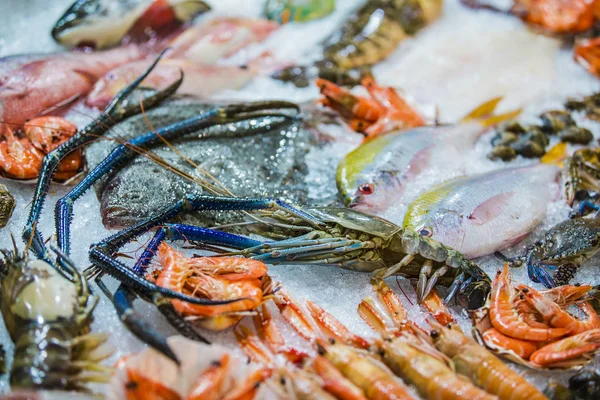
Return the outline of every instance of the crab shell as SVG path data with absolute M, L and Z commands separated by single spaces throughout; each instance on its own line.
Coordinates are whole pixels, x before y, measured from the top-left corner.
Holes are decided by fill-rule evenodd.
M 478 343 L 486 348 L 499 357 L 537 371 L 549 371 L 554 370 L 575 371 L 579 370 L 592 361 L 593 361 L 596 354 L 600 354 L 600 348 L 593 353 L 588 353 L 586 357 L 580 357 L 560 363 L 555 364 L 550 367 L 541 367 L 533 364 L 519 356 L 512 351 L 486 343 L 483 338 L 483 333 L 487 330 L 493 327 L 489 315 L 489 309 L 490 303 L 489 300 L 483 307 L 468 313 L 473 325 L 472 332 L 474 338 Z

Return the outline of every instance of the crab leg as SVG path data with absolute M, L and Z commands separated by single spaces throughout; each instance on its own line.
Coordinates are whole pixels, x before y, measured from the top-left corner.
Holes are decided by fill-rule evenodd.
M 161 144 L 168 140 L 216 125 L 255 118 L 266 115 L 266 110 L 279 108 L 296 110 L 297 106 L 293 103 L 278 101 L 267 101 L 263 102 L 257 102 L 247 105 L 234 105 L 223 107 L 219 107 L 190 119 L 166 126 L 154 131 L 150 131 L 123 144 L 118 146 L 75 187 L 64 197 L 57 202 L 55 211 L 59 246 L 67 254 L 69 253 L 70 235 L 70 224 L 73 212 L 73 203 L 82 195 L 96 182 L 108 173 L 116 166 L 127 162 L 139 155 L 139 146 L 144 149 Z M 289 115 L 270 112 L 270 116 L 283 118 L 284 122 L 290 119 Z
M 156 253 L 160 244 L 166 239 L 171 241 L 182 240 L 190 240 L 235 248 L 243 248 L 258 245 L 258 241 L 241 236 L 189 225 L 171 224 L 166 224 L 158 230 L 133 268 L 133 270 L 141 279 L 146 268 Z M 133 307 L 133 302 L 137 296 L 126 285 L 121 284 L 113 296 L 100 279 L 96 279 L 97 283 L 103 292 L 112 302 L 120 319 L 133 334 L 143 341 L 170 358 L 172 353 L 166 342 L 165 338 L 158 333 L 151 327 L 144 323 L 142 319 L 136 316 Z M 176 329 L 185 337 L 196 341 L 209 342 L 186 323 L 185 319 L 175 311 L 171 303 L 158 293 L 154 293 L 150 300 Z
M 149 230 L 170 220 L 183 212 L 212 210 L 217 211 L 247 211 L 284 209 L 295 215 L 303 216 L 305 219 L 317 222 L 313 217 L 295 208 L 280 200 L 264 199 L 242 199 L 238 198 L 205 196 L 190 194 L 155 216 L 146 219 L 133 226 L 123 230 L 98 243 L 92 245 L 89 254 L 90 261 L 105 273 L 115 277 L 133 289 L 147 295 L 158 292 L 167 297 L 185 301 L 195 304 L 205 304 L 209 305 L 226 304 L 233 301 L 221 302 L 210 302 L 160 287 L 147 281 L 121 262 L 113 258 L 113 254 L 126 244 L 135 238 L 145 233 Z M 231 240 L 234 236 L 228 236 Z M 218 244 L 218 240 L 212 243 Z M 256 245 L 258 241 L 251 244 Z
M 131 84 L 119 92 L 99 117 L 43 158 L 41 168 L 30 211 L 22 236 L 25 243 L 32 242 L 31 248 L 40 259 L 48 259 L 48 253 L 45 247 L 43 238 L 39 232 L 34 228 L 40 216 L 47 191 L 55 170 L 62 159 L 74 150 L 85 145 L 101 136 L 119 122 L 142 111 L 142 107 L 148 109 L 153 107 L 175 92 L 181 83 L 183 75 L 164 90 L 146 97 L 141 104 L 127 102 L 127 97 L 132 93 L 154 68 L 164 53 L 164 51 L 145 72 Z

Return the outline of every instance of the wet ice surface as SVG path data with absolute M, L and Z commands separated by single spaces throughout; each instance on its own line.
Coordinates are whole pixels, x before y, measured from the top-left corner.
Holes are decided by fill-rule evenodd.
M 523 107 L 522 121 L 535 122 L 540 111 L 559 107 L 568 96 L 587 94 L 599 89 L 598 81 L 573 62 L 569 48 L 562 48 L 558 41 L 529 32 L 518 20 L 488 13 L 464 10 L 453 0 L 446 4 L 444 17 L 413 39 L 406 40 L 393 55 L 375 69 L 376 78 L 382 83 L 400 88 L 432 119 L 437 106 L 443 122 L 456 121 L 479 103 L 497 95 L 505 96 L 501 110 Z M 356 305 L 370 291 L 368 275 L 331 268 L 307 266 L 274 266 L 269 270 L 295 297 L 312 299 L 336 316 L 358 334 L 371 335 L 371 331 L 356 315 Z M 51 52 L 59 49 L 49 37 L 50 26 L 66 8 L 70 0 L 49 2 L 37 1 L 3 0 L 2 6 L 12 11 L 0 13 L 0 56 L 21 52 Z M 270 49 L 280 59 L 306 62 L 319 56 L 318 44 L 352 8 L 356 1 L 339 1 L 339 9 L 334 16 L 309 24 L 284 26 L 262 45 L 248 49 L 242 58 Z M 76 203 L 73 227 L 73 260 L 83 268 L 88 267 L 87 250 L 90 245 L 111 233 L 101 225 L 98 201 L 91 190 Z M 312 167 L 307 179 L 312 185 L 310 197 L 329 196 L 335 187 L 334 171 L 340 159 L 357 143 L 354 138 L 344 139 L 308 154 L 307 161 Z M 240 91 L 219 94 L 218 98 L 243 100 L 277 98 L 300 102 L 316 98 L 317 88 L 298 89 L 261 76 Z M 110 332 L 115 354 L 111 361 L 128 352 L 140 350 L 144 346 L 121 325 L 111 305 L 102 297 L 95 314 L 93 330 Z M 10 247 L 10 232 L 19 238 L 29 207 L 33 186 L 6 182 L 17 201 L 17 208 L 8 226 L 0 236 L 0 247 Z M 474 150 L 465 153 L 464 160 L 468 174 L 506 167 L 503 163 L 489 161 L 484 155 L 490 150 L 489 133 L 477 143 Z M 527 240 L 507 252 L 508 256 L 520 254 L 526 246 L 541 237 L 542 232 L 567 216 L 568 210 L 564 204 L 549 200 L 548 216 Z M 214 1 L 219 15 L 259 16 L 261 1 L 257 0 Z M 66 193 L 66 187 L 53 186 L 39 228 L 47 238 L 54 230 L 52 208 L 57 199 Z M 138 301 L 138 314 L 166 335 L 176 333 L 151 306 Z M 408 190 L 407 201 L 426 188 L 452 177 L 444 171 L 432 170 Z M 545 374 L 528 371 L 528 376 L 543 389 L 549 377 L 565 380 L 568 374 L 558 372 Z M 575 278 L 581 282 L 600 283 L 592 261 Z M 396 205 L 384 215 L 394 222 L 401 223 L 408 203 Z M 210 339 L 223 344 L 233 344 L 232 333 L 206 333 Z M 491 276 L 501 263 L 488 256 L 481 260 L 481 265 Z M 591 129 L 599 138 L 600 128 L 597 124 L 580 119 L 581 124 Z M 398 281 L 414 305 L 414 293 L 407 282 Z M 410 317 L 422 322 L 423 314 L 414 307 L 408 307 Z M 515 281 L 527 281 L 525 269 L 514 271 Z M 136 255 L 145 238 L 126 249 Z M 509 165 L 525 165 L 532 162 L 519 159 Z M 115 289 L 117 283 L 107 278 L 110 288 Z M 2 332 L 2 343 L 9 343 L 6 333 Z M 465 318 L 460 318 L 463 328 L 469 328 Z M 84 123 L 87 117 L 79 115 L 79 122 Z M 391 279 L 390 286 L 397 288 L 395 281 Z

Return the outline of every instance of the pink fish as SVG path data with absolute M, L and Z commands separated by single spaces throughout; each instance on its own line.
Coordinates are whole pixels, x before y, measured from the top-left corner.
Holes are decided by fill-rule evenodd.
M 198 98 L 207 98 L 220 91 L 227 89 L 239 89 L 256 76 L 260 69 L 260 64 L 268 56 L 264 55 L 259 57 L 247 66 L 240 67 L 234 66 L 201 65 L 182 59 L 163 59 L 146 79 L 142 82 L 141 86 L 159 90 L 165 88 L 180 77 L 180 70 L 184 75 L 184 80 L 176 93 L 183 95 L 189 95 Z M 104 108 L 121 89 L 130 83 L 149 67 L 152 61 L 144 60 L 128 63 L 109 72 L 97 82 L 86 100 L 86 105 L 90 107 Z
M 275 30 L 279 27 L 275 22 L 261 19 L 237 18 L 216 18 L 198 26 L 192 27 L 181 34 L 169 45 L 172 49 L 171 58 L 180 58 L 201 64 L 214 64 L 220 59 L 230 56 L 248 45 L 262 41 Z
M 0 121 L 21 126 L 28 120 L 55 108 L 73 101 L 79 97 L 87 94 L 92 88 L 95 82 L 109 71 L 120 65 L 139 59 L 145 55 L 137 46 L 127 46 L 107 51 L 90 53 L 64 53 L 38 57 L 26 56 L 7 57 L 0 60 Z M 0 124 L 0 134 L 4 131 Z

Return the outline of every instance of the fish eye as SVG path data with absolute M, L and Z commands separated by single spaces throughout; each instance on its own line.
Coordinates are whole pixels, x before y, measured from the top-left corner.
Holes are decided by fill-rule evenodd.
M 429 227 L 424 227 L 419 230 L 419 234 L 423 236 L 430 237 L 431 237 L 433 233 L 433 229 Z
M 371 184 L 367 183 L 360 186 L 359 189 L 360 192 L 365 195 L 369 195 L 374 193 L 374 186 Z

